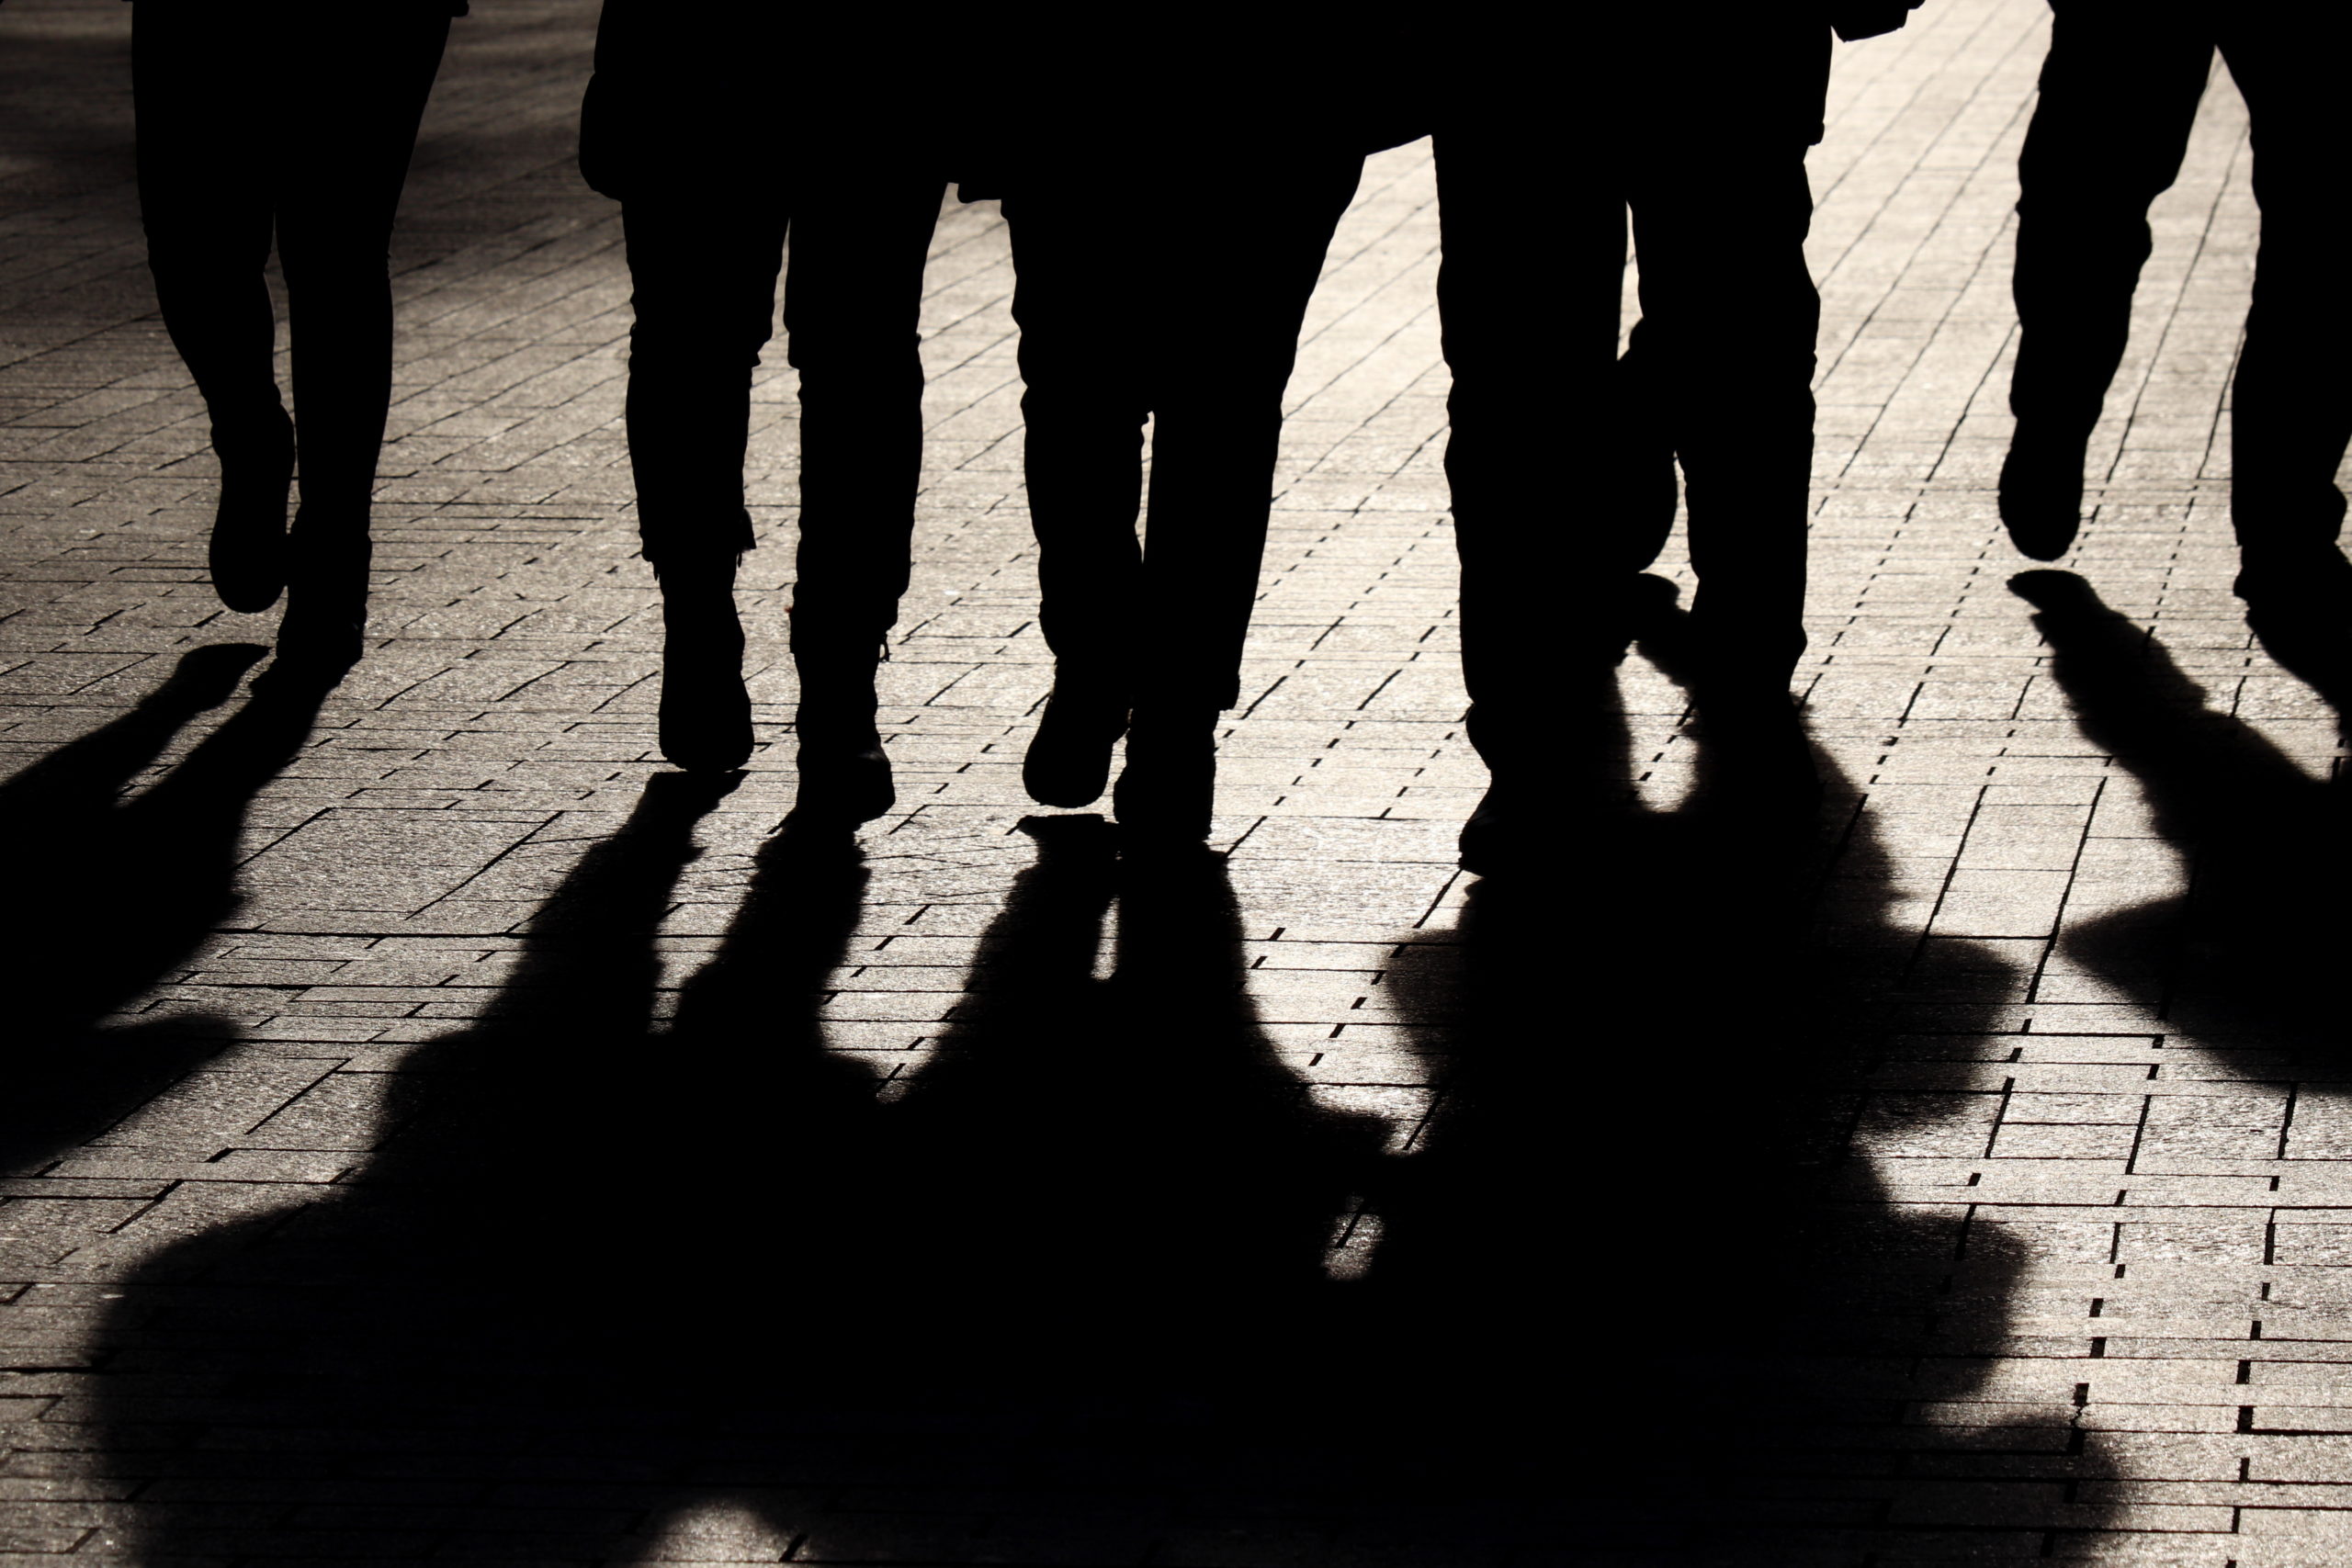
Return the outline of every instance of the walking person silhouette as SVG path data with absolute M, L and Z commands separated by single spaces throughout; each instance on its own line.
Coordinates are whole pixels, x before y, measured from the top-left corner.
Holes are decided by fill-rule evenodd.
M 1115 742 L 1127 737 L 1114 812 L 1131 835 L 1179 843 L 1204 837 L 1213 813 L 1217 715 L 1239 701 L 1240 663 L 1269 520 L 1284 396 L 1307 303 L 1368 152 L 1419 135 L 1409 116 L 1349 103 L 1371 67 L 1346 46 L 1281 19 L 1253 21 L 1248 39 L 1203 26 L 1170 35 L 1090 19 L 1087 46 L 1074 57 L 1067 39 L 1032 40 L 1001 175 L 1014 257 L 1029 506 L 1038 546 L 1042 629 L 1055 658 L 1054 690 L 1024 758 L 1023 784 L 1035 801 L 1083 807 L 1103 792 Z M 1201 248 L 1169 243 L 1146 170 L 1208 194 Z M 1136 531 L 1147 421 L 1153 428 L 1144 538 Z M 1295 79 L 1295 60 L 1323 56 L 1307 80 Z
M 133 12 L 133 68 L 138 187 L 161 316 L 206 403 L 221 482 L 208 558 L 215 591 L 232 611 L 259 613 L 288 594 L 277 638 L 277 670 L 332 682 L 361 657 L 367 609 L 372 491 L 390 400 L 393 319 L 387 250 L 410 159 L 458 0 L 406 0 L 361 6 L 267 0 L 225 7 L 147 0 Z M 274 238 L 284 275 L 292 339 L 293 416 L 289 418 L 274 370 L 275 322 L 266 271 Z M 286 521 L 300 448 L 300 504 L 290 533 Z
M 2342 288 L 2338 206 L 2352 155 L 2352 135 L 2336 103 L 2352 24 L 2343 6 L 2233 7 L 2210 3 L 2146 6 L 2121 0 L 2053 0 L 2053 36 L 2020 161 L 2015 297 L 2020 333 L 2009 398 L 2017 426 L 1999 479 L 2000 513 L 2016 547 L 2033 559 L 2058 559 L 2072 545 L 2080 524 L 2087 444 L 2127 344 L 2132 292 L 2153 246 L 2147 209 L 2177 176 L 2217 49 L 2245 98 L 2252 126 L 2253 185 L 2262 220 L 2252 300 L 2232 390 L 2231 511 L 2242 559 L 2235 591 L 2256 608 L 2352 605 L 2352 567 L 2335 544 L 2347 504 L 2334 480 L 2352 434 L 2352 390 L 2340 367 L 2352 344 L 2352 302 Z
M 876 727 L 876 671 L 907 581 L 922 444 L 918 323 L 924 264 L 946 185 L 940 151 L 921 118 L 879 108 L 905 96 L 896 45 L 904 17 L 848 19 L 741 6 L 680 17 L 654 0 L 605 0 L 582 127 L 582 168 L 591 186 L 621 202 L 633 292 L 627 419 L 643 553 L 661 583 L 665 629 L 659 731 L 663 754 L 689 771 L 738 769 L 754 746 L 733 583 L 740 555 L 755 545 L 743 491 L 752 374 L 772 334 L 780 272 L 789 362 L 800 374 L 799 528 L 790 646 L 798 677 L 797 819 L 854 824 L 883 814 L 896 796 Z
M 1692 618 L 1704 652 L 1695 693 L 1714 749 L 1755 805 L 1810 807 L 1819 785 L 1787 688 L 1806 641 L 1803 615 L 1819 300 L 1803 254 L 1812 209 L 1804 158 L 1821 135 L 1832 28 L 1849 39 L 1893 30 L 1908 17 L 1906 0 L 1867 0 L 1831 6 L 1707 7 L 1702 27 L 1679 11 L 1619 15 L 1593 24 L 1608 71 L 1573 96 L 1549 90 L 1550 58 L 1495 34 L 1463 31 L 1444 41 L 1435 147 L 1443 255 L 1438 288 L 1445 357 L 1453 375 L 1447 468 L 1462 573 L 1462 643 L 1470 741 L 1488 768 L 1491 786 L 1462 834 L 1462 864 L 1480 874 L 1504 868 L 1555 827 L 1562 713 L 1603 708 L 1638 614 L 1640 578 L 1670 527 L 1676 457 L 1687 477 L 1691 558 L 1700 581 Z M 1562 431 L 1585 434 L 1599 459 L 1592 522 L 1562 526 Z M 1637 348 L 1620 370 L 1616 346 L 1629 211 L 1640 271 Z M 1558 150 L 1564 140 L 1582 149 L 1577 178 L 1562 190 Z M 1564 626 L 1558 606 L 1564 587 L 1579 613 Z

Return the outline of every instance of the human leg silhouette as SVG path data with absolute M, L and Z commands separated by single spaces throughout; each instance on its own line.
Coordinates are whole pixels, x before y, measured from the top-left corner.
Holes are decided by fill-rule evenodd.
M 1613 497 L 1582 518 L 1562 517 L 1556 500 L 1556 426 L 1563 405 L 1578 424 L 1598 427 L 1597 451 L 1622 453 L 1629 425 L 1612 385 L 1627 228 L 1623 190 L 1613 180 L 1556 182 L 1548 139 L 1530 116 L 1476 116 L 1442 128 L 1434 141 L 1443 255 L 1437 285 L 1444 355 L 1453 377 L 1445 460 L 1461 571 L 1462 667 L 1470 700 L 1466 734 L 1490 773 L 1490 787 L 1463 834 L 1464 864 L 1480 872 L 1498 868 L 1544 805 L 1600 757 L 1566 755 L 1556 721 L 1564 712 L 1611 709 L 1614 667 L 1627 647 L 1632 573 L 1640 564 L 1620 547 L 1623 517 Z M 1548 333 L 1527 330 L 1532 300 L 1550 300 Z M 1578 616 L 1564 628 L 1556 606 L 1565 587 Z M 1551 244 L 1530 238 L 1539 199 Z
M 360 656 L 367 612 L 372 491 L 390 400 L 393 334 L 388 247 L 417 132 L 446 43 L 449 18 L 404 10 L 372 17 L 361 27 L 335 9 L 288 12 L 289 107 L 302 133 L 291 139 L 277 199 L 278 247 L 287 283 L 295 412 L 300 452 L 300 504 L 289 536 L 288 604 L 279 637 L 279 660 L 337 675 Z
M 920 472 L 922 372 L 916 332 L 923 263 L 944 182 L 895 166 L 848 165 L 744 200 L 741 192 L 683 187 L 632 195 L 623 207 L 635 310 L 627 416 L 644 552 L 662 586 L 665 629 L 661 745 L 671 761 L 693 770 L 739 768 L 753 744 L 732 585 L 737 558 L 754 544 L 742 496 L 752 378 L 772 331 L 787 230 L 793 249 L 784 301 L 790 360 L 802 373 L 801 533 L 792 642 L 800 678 L 801 817 L 865 820 L 888 808 L 894 795 L 875 728 L 875 667 L 908 579 L 913 505 Z
M 1999 479 L 2000 513 L 2015 545 L 2031 558 L 2055 559 L 2070 547 L 2079 525 L 2086 446 L 2127 344 L 2132 292 L 2152 247 L 2148 207 L 2177 177 L 2213 57 L 2213 34 L 2182 7 L 2132 5 L 2126 0 L 2069 0 L 2054 6 L 2052 42 L 2018 167 L 2020 189 L 2014 288 L 2020 333 L 2009 398 L 2018 425 Z
M 1112 749 L 1127 727 L 1139 650 L 1130 615 L 1142 592 L 1142 551 L 1136 530 L 1141 507 L 1143 431 L 1151 408 L 1145 368 L 1128 344 L 1102 329 L 1135 288 L 1148 239 L 1117 184 L 1096 171 L 1063 169 L 1035 178 L 1006 204 L 1017 278 L 1012 311 L 1021 331 L 1026 491 L 1039 553 L 1040 626 L 1055 660 L 1054 690 L 1023 761 L 1024 788 L 1042 804 L 1079 807 L 1098 799 L 1108 783 Z
M 1270 517 L 1285 393 L 1306 309 L 1332 235 L 1361 178 L 1361 156 L 1334 155 L 1229 167 L 1217 177 L 1222 208 L 1250 242 L 1197 270 L 1183 265 L 1193 258 L 1164 256 L 1159 292 L 1169 312 L 1169 340 L 1155 367 L 1153 462 L 1147 508 L 1137 628 L 1150 658 L 1136 669 L 1135 710 L 1114 807 L 1122 825 L 1147 835 L 1191 840 L 1206 835 L 1213 808 L 1216 715 L 1238 702 L 1240 666 Z
M 2233 387 L 2232 515 L 2243 558 L 2238 592 L 2259 608 L 2320 607 L 2337 618 L 2352 602 L 2352 568 L 2335 545 L 2347 505 L 2335 479 L 2352 434 L 2352 394 L 2341 369 L 2352 344 L 2352 306 L 2342 290 L 2338 209 L 2346 171 L 2352 166 L 2352 138 L 2332 104 L 2337 63 L 2352 42 L 2352 23 L 2333 8 L 2320 8 L 2286 27 L 2261 16 L 2222 24 L 2221 51 L 2248 105 L 2261 234 L 2245 340 Z
M 1812 211 L 1800 145 L 1758 149 L 1679 150 L 1638 161 L 1629 192 L 1645 327 L 1657 333 L 1661 413 L 1688 477 L 1691 554 L 1700 586 L 1691 614 L 1715 679 L 1783 686 L 1805 643 L 1802 622 L 1814 402 L 1810 386 L 1820 306 L 1802 251 Z
M 690 771 L 731 772 L 747 761 L 753 743 L 749 700 L 742 680 L 743 637 L 732 593 L 737 558 L 754 543 L 743 493 L 752 376 L 772 331 L 787 214 L 781 197 L 755 202 L 673 186 L 630 197 L 622 209 L 634 312 L 625 412 L 642 549 L 661 586 L 664 624 L 659 741 L 668 760 Z
M 387 250 L 408 162 L 447 36 L 448 17 L 409 11 L 356 17 L 337 9 L 266 6 L 222 16 L 151 5 L 136 14 L 133 88 L 139 109 L 141 197 L 162 314 L 207 403 L 223 478 L 209 557 L 217 588 L 232 609 L 266 609 L 290 579 L 299 583 L 279 636 L 281 659 L 338 673 L 357 658 L 366 596 L 368 504 L 390 395 L 391 319 Z M 289 420 L 274 375 L 274 321 L 265 274 L 274 228 L 285 269 L 293 336 L 296 420 Z M 304 511 L 288 545 L 285 522 L 300 421 Z
M 901 166 L 844 168 L 811 181 L 792 198 L 784 310 L 789 359 L 801 377 L 800 525 L 790 642 L 799 682 L 797 818 L 802 820 L 862 821 L 882 815 L 895 801 L 889 765 L 876 731 L 876 669 L 910 574 L 912 532 L 922 449 L 922 375 L 918 329 L 927 251 L 945 186 L 910 159 Z
M 272 242 L 272 178 L 258 149 L 266 144 L 260 122 L 278 51 L 263 17 L 249 10 L 218 15 L 184 6 L 150 5 L 133 12 L 133 81 L 140 197 L 150 265 L 164 325 L 206 403 L 221 483 L 208 557 L 215 590 L 231 610 L 255 614 L 275 603 L 285 583 L 284 536 L 294 463 L 294 433 L 274 372 L 275 321 L 265 272 Z

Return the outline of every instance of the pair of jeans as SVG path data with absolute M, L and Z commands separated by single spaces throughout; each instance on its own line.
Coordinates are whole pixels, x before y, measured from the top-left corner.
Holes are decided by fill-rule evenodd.
M 1446 463 L 1462 574 L 1462 641 L 1471 740 L 1491 768 L 1534 761 L 1564 668 L 1605 667 L 1625 646 L 1628 582 L 1659 546 L 1646 500 L 1663 479 L 1670 515 L 1673 457 L 1686 476 L 1692 559 L 1700 582 L 1693 618 L 1718 670 L 1783 680 L 1804 648 L 1803 613 L 1819 302 L 1802 250 L 1810 220 L 1803 105 L 1766 121 L 1758 134 L 1701 141 L 1659 123 L 1648 109 L 1602 97 L 1566 135 L 1578 158 L 1562 164 L 1563 127 L 1524 112 L 1458 115 L 1441 126 L 1435 142 L 1443 255 L 1438 288 L 1445 357 L 1453 378 Z M 1617 356 L 1628 212 L 1640 266 L 1641 323 L 1623 370 Z
M 1069 162 L 1013 171 L 1004 201 L 1015 265 L 1028 500 L 1038 547 L 1042 630 L 1057 661 L 1057 682 L 1168 706 L 1228 708 L 1238 702 L 1239 670 L 1268 528 L 1283 406 L 1305 314 L 1333 233 L 1361 179 L 1362 155 L 1342 149 L 1188 149 L 1188 185 L 1208 193 L 1204 220 L 1172 231 L 1125 164 Z M 1146 420 L 1152 423 L 1149 498 L 1141 496 Z
M 2342 285 L 2338 209 L 2352 155 L 2352 133 L 2337 100 L 2352 23 L 2340 7 L 2273 3 L 2143 5 L 2128 0 L 2055 0 L 2052 42 L 2020 162 L 2015 296 L 2021 333 L 2009 398 L 2021 432 L 2079 441 L 2096 423 L 2127 344 L 2132 293 L 2152 247 L 2148 207 L 2177 178 L 2218 49 L 2249 108 L 2261 236 L 2245 342 L 2233 389 L 2232 513 L 2241 545 L 2324 543 L 2339 531 L 2346 505 L 2334 480 L 2352 434 L 2352 389 L 2341 370 L 2352 344 L 2352 303 Z
M 419 8 L 313 4 L 311 0 L 218 6 L 150 0 L 134 7 L 133 60 L 138 181 L 151 266 L 164 324 L 207 404 L 218 446 L 277 427 L 286 416 L 274 368 L 275 324 L 266 270 L 275 237 L 287 292 L 305 523 L 364 535 L 391 391 L 393 315 L 389 273 L 389 242 L 421 119 L 447 37 L 449 17 Z
M 754 546 L 743 492 L 752 375 L 773 333 L 780 273 L 788 363 L 799 372 L 799 526 L 792 641 L 806 698 L 832 673 L 870 685 L 875 659 L 907 586 L 923 439 L 919 323 L 927 251 L 945 192 L 944 180 L 909 164 L 843 163 L 818 174 L 745 170 L 732 185 L 680 181 L 631 194 L 622 209 L 634 308 L 626 415 L 643 554 L 651 562 L 741 552 Z

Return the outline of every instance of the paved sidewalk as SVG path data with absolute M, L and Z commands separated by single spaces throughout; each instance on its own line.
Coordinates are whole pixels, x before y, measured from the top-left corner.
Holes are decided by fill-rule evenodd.
M 2034 0 L 1931 0 L 1905 33 L 1842 50 L 1815 180 L 1825 317 L 1808 702 L 1837 818 L 1801 901 L 1683 804 L 1704 757 L 1664 646 L 1628 660 L 1623 743 L 1652 817 L 1626 856 L 1523 897 L 1473 891 L 1451 844 L 1484 779 L 1460 732 L 1427 144 L 1375 158 L 1310 312 L 1250 663 L 1219 784 L 1224 877 L 1123 882 L 1086 813 L 1030 824 L 1016 765 L 1047 682 L 1023 498 L 1007 243 L 991 204 L 943 214 L 925 309 L 931 429 L 915 581 L 883 687 L 902 802 L 852 861 L 797 857 L 770 836 L 792 795 L 786 649 L 797 410 L 789 370 L 762 377 L 746 604 L 763 747 L 731 794 L 653 782 L 654 588 L 633 550 L 620 408 L 628 296 L 616 216 L 569 162 L 594 8 L 583 0 L 489 0 L 456 29 L 396 241 L 402 335 L 368 659 L 314 715 L 245 700 L 272 620 L 220 612 L 201 566 L 212 471 L 199 407 L 153 313 L 129 178 L 127 6 L 14 0 L 0 16 L 0 723 L 14 1005 L 0 1115 L 0 1562 L 1152 1564 L 1152 1568 L 2071 1562 L 2317 1568 L 2352 1557 L 2352 1122 L 2335 1018 L 2293 965 L 2218 996 L 2171 937 L 2192 860 L 2281 895 L 2341 888 L 2325 837 L 2338 716 L 2255 643 L 2229 591 L 2225 396 L 2256 237 L 2242 106 L 2221 81 L 2167 197 L 2072 572 L 2016 592 L 1990 490 L 2005 443 L 2012 175 L 2047 28 Z M 953 45 L 937 85 L 986 112 L 987 75 Z M 1587 455 L 1560 430 L 1565 526 Z M 1193 214 L 1139 182 L 1181 244 Z

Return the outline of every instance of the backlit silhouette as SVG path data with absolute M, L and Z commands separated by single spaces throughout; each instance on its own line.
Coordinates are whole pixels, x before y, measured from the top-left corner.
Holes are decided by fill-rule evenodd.
M 277 647 L 284 672 L 333 680 L 360 657 L 368 589 L 370 505 L 390 393 L 393 321 L 387 249 L 411 154 L 457 5 L 204 6 L 145 0 L 135 7 L 134 67 L 140 197 L 163 320 L 205 400 L 222 480 L 209 556 L 215 588 L 230 609 L 256 614 L 288 593 Z M 265 272 L 274 239 L 285 278 L 292 342 L 293 418 L 288 417 L 274 371 L 274 315 Z M 299 448 L 301 502 L 289 535 L 285 520 Z

